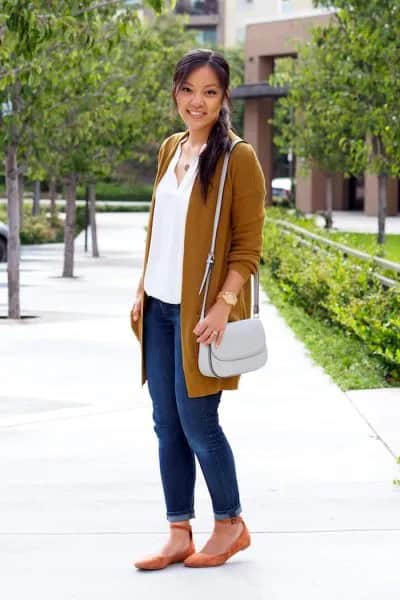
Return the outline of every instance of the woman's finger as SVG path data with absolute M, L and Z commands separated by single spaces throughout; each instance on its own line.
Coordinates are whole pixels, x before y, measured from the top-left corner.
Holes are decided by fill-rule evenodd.
M 207 340 L 212 337 L 211 334 L 211 332 L 207 330 L 200 334 L 196 341 L 202 343 L 207 343 Z
M 224 331 L 223 330 L 219 332 L 217 337 L 216 340 L 216 347 L 219 347 L 221 343 L 223 336 Z
M 206 321 L 204 320 L 197 324 L 193 331 L 196 335 L 202 335 L 209 327 Z
M 210 343 L 215 340 L 216 336 L 213 332 L 215 331 L 215 330 L 209 327 L 197 338 L 198 343 L 199 342 L 204 343 Z

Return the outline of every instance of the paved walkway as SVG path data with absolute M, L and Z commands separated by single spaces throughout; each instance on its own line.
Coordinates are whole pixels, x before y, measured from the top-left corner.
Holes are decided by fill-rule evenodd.
M 138 343 L 129 329 L 129 311 L 143 256 L 145 214 L 99 214 L 100 260 L 84 256 L 82 235 L 77 241 L 76 280 L 61 280 L 62 249 L 60 245 L 24 247 L 22 265 L 22 312 L 39 317 L 14 324 L 0 319 L 1 390 L 0 395 L 0 554 L 2 598 L 8 599 L 97 600 L 145 598 L 203 599 L 223 596 L 235 600 L 345 599 L 358 600 L 397 600 L 399 588 L 398 548 L 400 543 L 400 492 L 390 484 L 396 471 L 392 454 L 400 454 L 399 417 L 400 390 L 392 391 L 365 410 L 364 399 L 342 392 L 314 363 L 263 293 L 262 312 L 271 356 L 265 369 L 243 377 L 239 391 L 225 392 L 220 419 L 235 451 L 244 514 L 254 539 L 251 547 L 220 568 L 195 570 L 178 565 L 156 573 L 140 573 L 130 566 L 130 560 L 160 547 L 166 527 L 148 390 L 139 385 Z M 196 545 L 201 548 L 212 526 L 211 503 L 199 468 L 194 526 Z M 5 266 L 0 267 L 0 311 L 5 314 Z
M 340 231 L 362 233 L 377 233 L 378 227 L 378 221 L 376 216 L 369 216 L 360 211 L 334 210 L 332 214 L 333 218 L 333 229 Z M 398 215 L 385 217 L 385 232 L 389 234 L 400 234 L 400 212 Z M 141 201 L 123 201 L 119 203 L 128 206 L 148 206 L 148 203 Z M 325 222 L 323 216 L 314 215 L 317 224 L 323 227 Z M 46 198 L 42 198 L 40 203 L 44 206 L 50 206 L 50 200 Z M 109 205 L 113 201 L 106 201 L 96 200 L 97 205 Z M 60 198 L 55 203 L 60 207 L 65 205 L 65 200 Z M 7 198 L 0 198 L 0 204 L 7 204 Z M 77 205 L 85 205 L 85 200 L 78 200 Z M 311 217 L 311 212 L 306 214 Z
M 377 216 L 369 216 L 360 211 L 345 211 L 333 211 L 332 215 L 333 219 L 333 229 L 339 231 L 361 233 L 378 233 L 378 220 Z M 385 218 L 385 232 L 388 234 L 400 234 L 400 213 L 396 216 L 390 216 Z M 317 216 L 315 221 L 323 227 L 325 221 L 322 216 Z

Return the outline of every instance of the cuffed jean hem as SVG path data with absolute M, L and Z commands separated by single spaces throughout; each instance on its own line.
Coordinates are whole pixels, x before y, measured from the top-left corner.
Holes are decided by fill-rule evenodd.
M 178 514 L 168 514 L 167 512 L 167 520 L 170 522 L 176 522 L 185 521 L 196 517 L 195 516 L 194 510 L 190 512 Z
M 214 513 L 215 520 L 221 520 L 232 517 L 238 516 L 242 511 L 242 509 L 240 505 L 234 509 L 231 510 L 223 513 Z

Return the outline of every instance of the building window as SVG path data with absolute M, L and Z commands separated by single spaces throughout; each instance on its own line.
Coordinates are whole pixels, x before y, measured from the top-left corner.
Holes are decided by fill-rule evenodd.
M 175 12 L 179 14 L 202 15 L 209 15 L 218 14 L 218 0 L 177 0 Z
M 245 41 L 245 35 L 246 31 L 245 27 L 237 27 L 236 32 L 236 42 L 239 43 L 244 43 Z
M 292 5 L 292 0 L 281 0 L 281 13 L 287 13 L 292 12 L 293 8 Z
M 216 45 L 217 41 L 217 32 L 216 27 L 207 27 L 201 28 L 195 27 L 197 28 L 189 28 L 194 31 L 196 35 L 197 44 L 206 46 L 210 44 L 211 46 L 212 44 Z

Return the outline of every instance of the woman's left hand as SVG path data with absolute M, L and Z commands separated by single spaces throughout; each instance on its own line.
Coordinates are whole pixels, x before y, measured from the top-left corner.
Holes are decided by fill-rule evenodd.
M 224 300 L 218 300 L 210 309 L 203 320 L 198 321 L 193 331 L 196 335 L 200 336 L 195 340 L 200 343 L 211 344 L 214 340 L 217 347 L 220 345 L 228 318 L 230 313 L 231 307 L 224 302 Z M 212 333 L 216 331 L 217 335 Z

